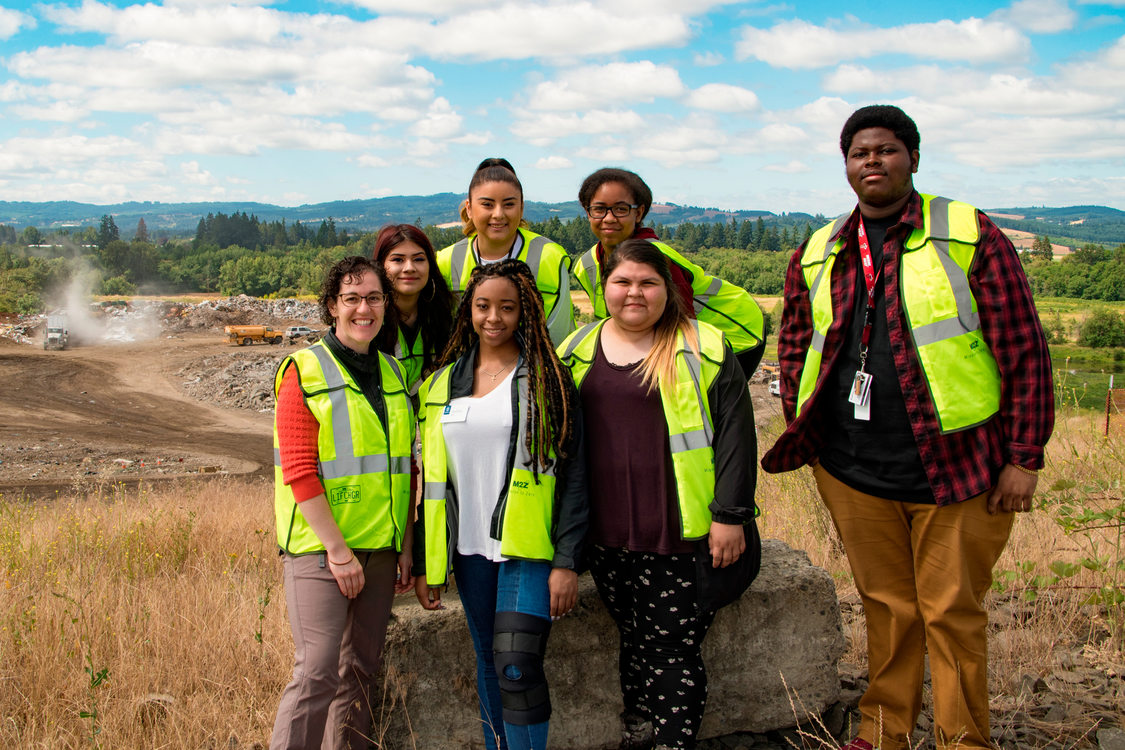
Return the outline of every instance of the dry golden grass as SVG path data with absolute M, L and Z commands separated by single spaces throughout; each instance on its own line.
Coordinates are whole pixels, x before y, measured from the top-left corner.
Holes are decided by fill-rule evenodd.
M 26 748 L 153 748 L 238 747 L 267 739 L 279 693 L 288 677 L 292 647 L 284 610 L 272 523 L 272 487 L 260 481 L 230 480 L 227 484 L 200 483 L 125 490 L 113 486 L 95 496 L 36 503 L 0 497 L 0 661 L 5 665 L 0 680 L 0 746 Z M 109 679 L 92 686 L 103 669 Z
M 247 748 L 267 742 L 278 698 L 289 675 L 292 652 L 272 526 L 272 488 L 267 481 L 233 479 L 125 489 L 112 486 L 95 495 L 41 502 L 0 495 L 0 746 L 26 748 Z M 993 631 L 992 681 L 998 704 L 1016 717 L 1023 708 L 1019 682 L 1024 675 L 1043 676 L 1096 633 L 1110 630 L 1100 609 L 1079 604 L 1105 576 L 1087 572 L 1043 589 L 1036 603 L 1022 603 L 1031 578 L 1056 560 L 1076 560 L 1088 553 L 1078 536 L 1065 536 L 1049 508 L 1020 516 L 998 571 L 1034 569 L 989 598 L 998 622 Z M 813 562 L 829 570 L 842 597 L 855 596 L 850 574 L 808 471 L 759 476 L 762 533 L 807 551 Z M 1040 485 L 1043 499 L 1056 503 L 1065 493 L 1099 502 L 1120 498 L 1120 479 L 1125 473 L 1125 450 L 1120 434 L 1107 442 L 1097 434 L 1098 419 L 1068 415 L 1061 419 Z M 850 648 L 844 660 L 862 665 L 865 651 L 862 621 L 848 624 Z M 1107 664 L 1121 662 L 1119 637 L 1093 639 Z M 761 444 L 770 445 L 780 423 L 763 429 Z M 1060 728 L 1060 736 L 1073 737 L 1079 726 Z M 108 679 L 95 685 L 103 669 Z

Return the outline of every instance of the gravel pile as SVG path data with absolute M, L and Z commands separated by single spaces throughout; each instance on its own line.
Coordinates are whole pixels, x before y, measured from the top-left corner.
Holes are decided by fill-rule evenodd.
M 284 354 L 275 349 L 267 353 L 258 353 L 237 351 L 202 358 L 179 370 L 176 374 L 184 379 L 182 385 L 185 392 L 195 399 L 213 404 L 262 412 L 271 412 L 273 408 L 273 381 L 276 370 Z

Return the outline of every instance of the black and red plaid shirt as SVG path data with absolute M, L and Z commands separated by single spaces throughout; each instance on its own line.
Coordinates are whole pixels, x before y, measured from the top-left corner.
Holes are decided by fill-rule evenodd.
M 888 230 L 884 244 L 886 309 L 891 347 L 906 408 L 920 456 L 937 504 L 961 502 L 991 489 L 1003 465 L 1011 463 L 1035 470 L 1043 466 L 1043 450 L 1054 425 L 1054 402 L 1049 351 L 1019 258 L 1009 239 L 983 214 L 978 212 L 981 236 L 968 279 L 977 304 L 982 332 L 996 360 L 1002 381 L 1000 411 L 984 425 L 942 435 L 899 295 L 889 291 L 899 289 L 899 258 L 904 240 L 914 228 L 922 228 L 921 197 L 915 191 L 905 208 L 899 224 Z M 804 245 L 795 252 L 787 270 L 783 315 L 778 336 L 783 408 L 788 427 L 761 461 L 766 472 L 790 471 L 816 459 L 825 431 L 833 428 L 821 396 L 826 375 L 831 371 L 848 326 L 863 324 L 853 316 L 859 261 L 856 234 L 859 212 L 855 210 L 839 231 L 848 238 L 831 271 L 833 320 L 826 337 L 816 388 L 798 418 L 794 419 L 799 380 L 813 333 L 810 298 L 800 264 Z

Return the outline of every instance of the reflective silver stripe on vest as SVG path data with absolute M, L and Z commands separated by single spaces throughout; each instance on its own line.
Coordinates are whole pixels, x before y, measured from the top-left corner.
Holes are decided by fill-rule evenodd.
M 423 488 L 424 492 L 423 499 L 444 499 L 446 495 L 446 482 L 425 482 Z
M 819 353 L 822 353 L 826 339 L 826 334 L 815 330 L 814 329 L 810 346 L 811 348 Z
M 809 291 L 809 300 L 814 299 L 818 289 L 824 276 L 826 262 L 835 244 L 834 238 L 850 215 L 846 214 L 839 217 L 834 221 L 828 234 L 824 249 L 822 258 L 817 261 L 821 264 L 820 268 Z
M 973 298 L 966 271 L 951 257 L 949 250 L 949 207 L 952 202 L 949 198 L 935 197 L 929 204 L 929 240 L 934 246 L 951 288 L 957 309 L 957 317 L 935 322 L 916 328 L 912 331 L 917 345 L 921 346 L 956 337 L 964 333 L 980 329 L 979 315 L 973 311 Z
M 711 297 L 718 293 L 722 285 L 722 280 L 714 276 L 712 281 L 704 292 L 694 296 L 693 303 L 694 310 L 698 314 L 710 300 Z
M 683 350 L 685 362 L 693 381 L 703 424 L 703 431 L 707 446 L 711 444 L 713 436 L 713 427 L 706 408 L 705 396 L 702 390 L 702 376 L 701 372 L 702 366 L 701 361 L 689 347 Z M 702 346 L 698 323 L 693 320 L 697 341 L 702 348 Z
M 274 467 L 281 467 L 281 454 L 280 449 L 275 447 L 273 451 L 274 455 Z
M 575 276 L 584 276 L 589 286 L 591 301 L 592 302 L 597 293 L 599 282 L 597 271 L 597 264 L 595 251 L 588 251 L 579 260 L 579 271 Z
M 405 381 L 405 377 L 400 363 L 394 359 L 384 359 L 397 376 L 400 381 Z M 379 359 L 383 359 L 381 355 Z M 385 386 L 383 391 L 386 391 Z
M 321 476 L 325 479 L 333 479 L 370 473 L 386 473 L 389 468 L 388 457 L 384 454 L 362 456 L 344 456 L 331 460 L 320 462 Z
M 590 332 L 599 325 L 602 321 L 595 321 L 585 325 L 576 332 L 562 355 L 561 359 L 565 359 L 572 356 L 577 347 L 582 343 Z
M 327 393 L 332 407 L 332 432 L 337 458 L 318 462 L 320 475 L 325 479 L 334 479 L 368 473 L 388 473 L 401 474 L 410 472 L 409 457 L 388 458 L 387 454 L 355 456 L 354 445 L 349 414 L 346 388 L 340 366 L 324 345 L 310 347 L 317 358 L 324 374 L 326 385 L 333 389 Z M 390 435 L 385 437 L 389 444 Z
M 527 258 L 525 262 L 531 269 L 534 276 L 538 279 L 539 273 L 539 269 L 544 247 L 552 241 L 542 236 L 535 236 L 527 245 Z
M 697 430 L 676 435 L 669 435 L 670 447 L 671 453 L 683 452 L 701 448 L 705 448 L 711 445 L 705 430 Z
M 470 249 L 471 238 L 465 238 L 454 244 L 451 254 L 451 264 L 450 283 L 451 291 L 455 293 L 461 293 L 464 289 L 461 283 L 463 272 Z

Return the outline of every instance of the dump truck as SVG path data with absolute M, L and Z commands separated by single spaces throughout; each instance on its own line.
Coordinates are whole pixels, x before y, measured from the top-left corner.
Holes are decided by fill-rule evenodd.
M 66 348 L 69 342 L 69 337 L 68 322 L 66 314 L 62 313 L 53 313 L 48 315 L 43 346 L 44 350 L 62 350 Z
M 229 325 L 224 328 L 230 344 L 236 344 L 244 346 L 252 344 L 256 342 L 261 343 L 280 344 L 284 336 L 283 332 L 263 325 Z

